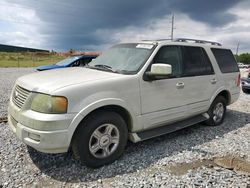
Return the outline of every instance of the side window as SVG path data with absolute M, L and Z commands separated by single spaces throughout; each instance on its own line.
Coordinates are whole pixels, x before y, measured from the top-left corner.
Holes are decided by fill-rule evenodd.
M 192 76 L 207 75 L 212 74 L 214 73 L 213 68 L 209 59 L 204 49 L 200 47 L 183 46 L 182 48 L 181 46 L 182 51 L 183 65 L 183 76 Z
M 203 56 L 203 64 L 205 68 L 203 74 L 207 75 L 214 74 L 214 70 L 211 62 L 208 56 L 206 51 L 202 48 L 201 48 Z
M 239 71 L 238 66 L 232 53 L 231 50 L 225 49 L 211 48 L 212 52 L 214 55 L 221 71 L 222 73 L 226 73 L 237 72 Z
M 180 50 L 178 46 L 163 46 L 158 52 L 155 57 L 154 59 L 154 63 L 159 63 L 168 64 L 172 66 L 172 75 L 173 77 L 177 77 L 181 75 L 182 74 L 181 61 Z
M 85 64 L 85 59 L 80 59 L 80 64 L 81 68 L 83 66 L 85 66 L 86 62 Z
M 72 65 L 74 67 L 76 67 L 80 65 L 80 60 L 75 61 Z

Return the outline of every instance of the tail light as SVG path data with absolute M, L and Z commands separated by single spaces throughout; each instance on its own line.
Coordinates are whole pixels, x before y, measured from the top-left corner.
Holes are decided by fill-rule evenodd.
M 240 72 L 237 77 L 236 84 L 238 88 L 240 85 L 241 77 Z

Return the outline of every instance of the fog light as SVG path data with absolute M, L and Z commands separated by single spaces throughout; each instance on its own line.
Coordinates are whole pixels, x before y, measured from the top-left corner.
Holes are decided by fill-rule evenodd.
M 28 137 L 36 141 L 40 141 L 40 135 L 35 134 L 31 133 L 28 133 Z

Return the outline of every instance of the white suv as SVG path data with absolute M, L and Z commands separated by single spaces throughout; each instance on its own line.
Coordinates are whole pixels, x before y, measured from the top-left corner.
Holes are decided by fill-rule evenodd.
M 201 122 L 205 122 L 209 125 L 218 125 L 222 123 L 226 112 L 226 106 L 238 100 L 240 89 L 240 76 L 237 64 L 231 51 L 214 42 L 189 39 L 177 39 L 173 41 L 167 40 L 143 41 L 139 43 L 129 43 L 115 45 L 85 67 L 79 67 L 39 72 L 24 76 L 17 80 L 13 89 L 9 106 L 9 124 L 14 133 L 26 144 L 41 152 L 52 153 L 62 153 L 72 149 L 74 156 L 90 167 L 98 167 L 112 162 L 122 155 L 128 139 L 137 142 L 177 130 Z

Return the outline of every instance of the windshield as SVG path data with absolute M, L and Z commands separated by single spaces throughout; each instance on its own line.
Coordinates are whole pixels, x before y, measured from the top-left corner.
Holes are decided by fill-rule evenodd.
M 66 66 L 70 64 L 76 60 L 79 59 L 79 56 L 73 56 L 75 57 L 70 57 L 56 63 L 56 65 L 62 66 Z
M 112 70 L 116 72 L 125 73 L 134 73 L 138 71 L 143 65 L 149 57 L 151 54 L 155 46 L 152 44 L 136 44 L 133 43 L 129 44 L 120 44 L 115 46 L 111 48 L 105 52 L 100 56 L 91 62 L 89 64 L 90 67 L 101 67 L 105 68 L 109 67 L 109 70 Z

